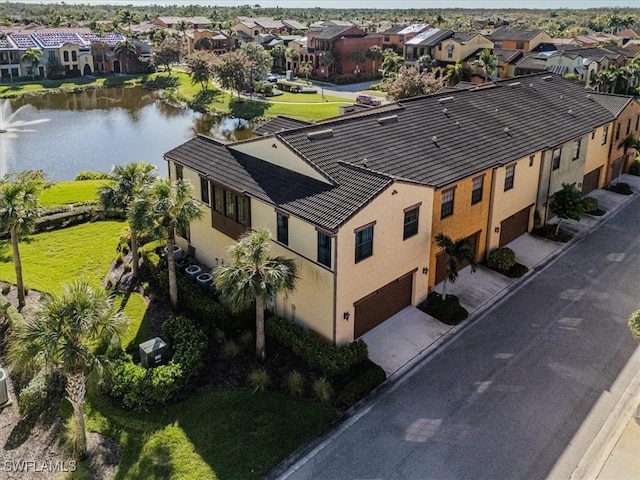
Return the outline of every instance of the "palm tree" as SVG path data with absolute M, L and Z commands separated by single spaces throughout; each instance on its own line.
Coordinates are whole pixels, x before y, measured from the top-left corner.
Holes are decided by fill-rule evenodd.
M 298 73 L 304 75 L 306 79 L 307 83 L 309 83 L 309 76 L 313 71 L 313 66 L 311 62 L 309 61 L 302 61 L 298 69 Z
M 477 268 L 477 263 L 475 257 L 475 252 L 472 251 L 470 243 L 466 238 L 462 238 L 455 241 L 443 233 L 438 233 L 435 238 L 437 246 L 440 247 L 448 259 L 446 274 L 445 278 L 443 282 L 442 295 L 443 300 L 446 300 L 446 287 L 447 281 L 454 283 L 457 279 L 460 266 L 468 262 L 471 267 L 471 271 L 475 272 Z
M 464 68 L 463 64 L 461 60 L 457 60 L 454 64 L 448 64 L 446 67 L 447 73 L 449 76 L 451 84 L 454 85 L 462 81 L 464 72 Z
M 181 37 L 184 38 L 187 30 L 189 29 L 189 24 L 186 20 L 181 20 L 177 23 L 176 28 L 181 34 Z
M 26 170 L 14 176 L 5 176 L 0 182 L 0 226 L 3 231 L 9 231 L 15 269 L 18 298 L 18 309 L 22 309 L 25 304 L 25 294 L 19 245 L 20 236 L 31 232 L 35 224 L 36 219 L 40 216 L 42 208 L 39 203 L 38 198 L 45 185 L 45 179 L 43 171 L 36 171 Z
M 134 44 L 128 40 L 122 40 L 117 43 L 113 51 L 116 57 L 120 59 L 124 57 L 125 61 L 125 73 L 129 74 L 129 59 L 137 57 L 137 52 L 136 48 Z
M 356 74 L 360 74 L 360 65 L 364 62 L 366 58 L 365 54 L 360 51 L 355 51 L 350 54 L 350 56 L 351 60 L 356 64 L 356 68 L 355 70 Z
M 273 57 L 274 63 L 278 68 L 282 68 L 286 53 L 286 48 L 284 44 L 275 44 L 270 51 L 271 56 Z
M 37 69 L 40 62 L 40 58 L 42 55 L 42 51 L 36 48 L 28 47 L 25 52 L 21 57 L 21 61 L 28 62 L 32 65 L 32 79 L 35 79 Z
M 217 267 L 214 273 L 214 284 L 233 310 L 240 311 L 249 307 L 255 301 L 256 321 L 256 355 L 259 360 L 266 360 L 264 315 L 265 303 L 266 299 L 274 297 L 279 292 L 293 291 L 297 279 L 295 262 L 291 259 L 269 256 L 271 235 L 267 228 L 247 233 L 233 246 L 229 250 L 233 264 Z
M 377 72 L 376 65 L 377 67 L 377 62 L 383 58 L 383 54 L 382 50 L 379 46 L 375 45 L 374 45 L 367 51 L 366 56 L 372 60 L 372 70 L 374 74 Z
M 492 53 L 490 49 L 483 49 L 478 56 L 479 57 L 471 62 L 471 67 L 474 69 L 479 69 L 483 70 L 485 83 L 487 83 L 489 75 L 492 75 L 496 70 L 498 62 L 497 57 Z
M 334 67 L 337 62 L 335 55 L 329 51 L 324 51 L 319 56 L 319 64 L 326 69 L 326 79 L 330 76 L 331 69 Z
M 393 76 L 395 76 L 404 64 L 404 58 L 394 53 L 393 55 L 385 55 L 382 65 L 383 78 L 387 78 Z
M 124 10 L 120 12 L 119 13 L 117 19 L 118 23 L 126 24 L 128 27 L 128 32 L 130 36 L 131 34 L 131 24 L 135 21 L 135 17 L 134 13 L 129 10 Z
M 286 69 L 290 69 L 288 67 L 293 70 L 294 70 L 296 66 L 296 62 L 299 58 L 299 54 L 297 50 L 296 49 L 292 47 L 287 47 L 284 52 L 285 60 L 290 63 L 290 65 L 288 64 Z
M 174 251 L 176 231 L 184 232 L 188 230 L 191 221 L 202 218 L 204 211 L 201 205 L 191 197 L 193 189 L 190 183 L 183 180 L 173 182 L 169 179 L 158 179 L 147 191 L 146 195 L 136 198 L 130 208 L 129 213 L 129 220 L 135 229 L 140 230 L 150 231 L 158 238 L 164 237 L 166 242 L 170 301 L 173 308 L 177 308 L 178 297 L 174 258 Z
M 628 153 L 630 149 L 635 149 L 636 151 L 640 151 L 640 139 L 636 137 L 632 131 L 618 144 L 618 148 L 622 148 L 623 152 L 622 161 L 620 162 L 620 166 L 617 177 L 617 183 L 620 183 L 620 178 L 623 172 L 624 168 L 627 162 Z
M 125 331 L 127 324 L 126 319 L 120 311 L 114 309 L 112 299 L 104 290 L 90 286 L 86 279 L 80 279 L 64 286 L 62 295 L 46 294 L 25 325 L 17 329 L 11 339 L 9 354 L 10 361 L 19 370 L 33 372 L 43 368 L 55 368 L 61 372 L 66 382 L 66 396 L 72 406 L 76 425 L 76 433 L 80 449 L 79 456 L 84 456 L 87 447 L 84 419 L 84 401 L 87 384 L 96 385 L 100 381 L 104 368 L 108 366 L 108 360 L 94 351 L 96 347 L 117 338 Z
M 111 183 L 100 187 L 99 192 L 99 198 L 102 205 L 107 209 L 121 209 L 127 215 L 134 200 L 139 196 L 145 194 L 147 189 L 152 185 L 155 179 L 153 172 L 156 166 L 142 162 L 131 162 L 123 166 L 114 166 L 110 174 Z M 132 276 L 137 279 L 139 266 L 137 231 L 134 227 L 133 222 L 129 218 L 130 241 L 130 245 L 132 256 Z

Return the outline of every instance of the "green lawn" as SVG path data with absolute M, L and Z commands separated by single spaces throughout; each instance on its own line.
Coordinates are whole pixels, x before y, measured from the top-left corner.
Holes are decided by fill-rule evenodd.
M 101 221 L 33 235 L 20 242 L 20 250 L 23 267 L 23 276 L 25 285 L 40 291 L 61 293 L 61 285 L 84 275 L 93 285 L 98 285 L 106 273 L 115 255 L 120 231 L 125 227 L 125 222 L 113 221 Z M 10 245 L 6 239 L 0 242 L 0 280 L 15 283 L 15 274 Z
M 339 417 L 335 408 L 277 394 L 255 393 L 240 389 L 204 393 L 177 404 L 147 413 L 128 413 L 115 408 L 98 397 L 92 397 L 87 404 L 87 429 L 101 432 L 118 441 L 120 448 L 120 464 L 115 479 L 124 479 L 205 480 L 243 480 L 258 479 L 285 458 L 299 446 L 319 434 Z
M 41 204 L 45 207 L 49 206 L 71 204 L 98 200 L 98 196 L 97 192 L 99 187 L 108 182 L 105 180 L 84 180 L 80 181 L 70 181 L 53 183 L 51 186 L 45 189 L 40 197 Z
M 38 80 L 34 82 L 24 82 L 0 85 L 0 98 L 7 97 L 14 97 L 19 96 L 25 93 L 42 90 L 57 89 L 71 89 L 79 87 L 99 87 L 105 85 L 111 86 L 120 85 L 131 85 L 142 82 L 142 76 L 134 75 L 129 76 L 118 76 L 102 77 L 98 78 L 94 77 L 83 77 L 71 79 L 53 80 Z

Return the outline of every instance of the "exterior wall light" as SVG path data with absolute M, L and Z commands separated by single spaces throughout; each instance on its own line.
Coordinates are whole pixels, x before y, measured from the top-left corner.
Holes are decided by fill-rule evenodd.
M 343 314 L 343 318 L 345 321 L 349 321 L 350 315 L 350 313 L 348 312 L 344 312 Z

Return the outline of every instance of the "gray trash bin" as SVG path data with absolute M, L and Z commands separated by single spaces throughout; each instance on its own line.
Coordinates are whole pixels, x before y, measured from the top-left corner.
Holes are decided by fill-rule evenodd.
M 185 274 L 186 276 L 190 281 L 195 283 L 197 276 L 201 274 L 202 272 L 202 268 L 198 265 L 193 264 L 188 266 L 185 270 Z
M 146 368 L 151 368 L 168 363 L 168 345 L 159 337 L 154 338 L 144 342 L 139 345 L 139 352 L 142 366 Z
M 211 274 L 209 273 L 200 273 L 196 278 L 196 282 L 204 292 L 210 293 L 212 280 L 213 278 Z
M 183 255 L 183 251 L 181 247 L 179 245 L 175 244 L 174 244 L 173 248 L 174 256 L 174 261 L 181 259 Z M 165 247 L 164 250 L 165 255 L 166 255 L 168 251 L 167 247 Z
M 6 371 L 2 368 L 0 368 L 0 407 L 5 406 L 10 403 L 8 388 Z

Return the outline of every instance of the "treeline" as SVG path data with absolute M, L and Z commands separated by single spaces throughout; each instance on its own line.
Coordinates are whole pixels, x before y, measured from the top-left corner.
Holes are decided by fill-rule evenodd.
M 475 9 L 344 9 L 301 8 L 297 9 L 269 8 L 247 5 L 236 7 L 189 5 L 159 5 L 137 6 L 107 5 L 31 4 L 4 2 L 0 4 L 0 26 L 35 24 L 52 27 L 71 27 L 92 22 L 117 22 L 124 8 L 132 13 L 136 23 L 150 20 L 158 16 L 203 16 L 211 19 L 211 28 L 226 29 L 231 27 L 234 18 L 238 16 L 266 16 L 278 19 L 289 18 L 297 20 L 308 25 L 314 22 L 329 19 L 339 19 L 374 24 L 383 22 L 404 23 L 430 23 L 436 26 L 458 30 L 475 30 L 483 27 L 482 22 L 477 21 L 478 17 L 510 19 L 512 25 L 528 28 L 542 28 L 554 36 L 570 36 L 583 33 L 587 29 L 598 32 L 614 32 L 621 29 L 640 25 L 639 9 L 625 8 L 601 8 L 585 10 L 566 9 L 544 10 L 522 9 L 503 9 L 497 10 Z

